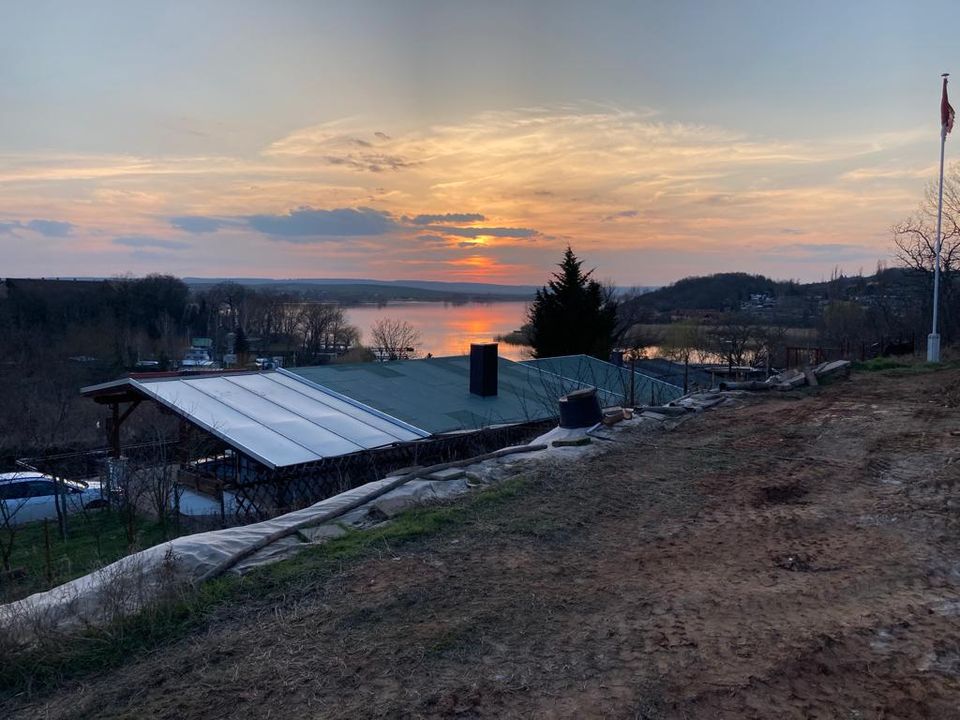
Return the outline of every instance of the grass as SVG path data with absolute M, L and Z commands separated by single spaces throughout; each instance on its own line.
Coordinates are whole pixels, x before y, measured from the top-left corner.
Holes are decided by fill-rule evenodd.
M 42 693 L 65 681 L 120 665 L 134 654 L 167 645 L 201 629 L 221 612 L 229 617 L 231 609 L 242 607 L 245 617 L 257 606 L 328 578 L 347 564 L 371 557 L 404 544 L 451 532 L 498 510 L 501 506 L 525 492 L 528 482 L 521 478 L 514 478 L 475 495 L 464 502 L 412 509 L 397 516 L 388 523 L 367 530 L 353 531 L 320 545 L 306 549 L 291 559 L 263 567 L 243 577 L 224 576 L 197 587 L 175 587 L 166 599 L 132 616 L 123 618 L 104 628 L 89 628 L 77 634 L 55 634 L 30 647 L 12 651 L 0 646 L 4 662 L 0 664 L 0 694 Z
M 68 536 L 66 540 L 60 538 L 56 521 L 50 521 L 45 532 L 43 522 L 30 523 L 16 528 L 10 562 L 12 577 L 5 581 L 0 578 L 0 601 L 14 600 L 77 578 L 138 550 L 153 546 L 164 541 L 163 527 L 158 522 L 141 517 L 137 518 L 135 525 L 136 536 L 133 545 L 128 542 L 127 531 L 121 514 L 115 511 L 97 510 L 71 515 L 68 519 Z M 175 527 L 168 525 L 167 540 L 175 536 Z M 49 540 L 49 560 L 47 551 L 45 533 Z
M 852 363 L 853 370 L 870 372 L 893 371 L 900 373 L 919 373 L 934 372 L 943 370 L 960 368 L 960 360 L 945 360 L 940 363 L 930 363 L 923 360 L 909 357 L 880 357 L 865 361 Z
M 0 696 L 42 692 L 65 680 L 117 666 L 136 652 L 156 647 L 179 639 L 200 626 L 213 610 L 235 595 L 240 581 L 235 576 L 226 576 L 185 592 L 172 595 L 154 606 L 129 617 L 118 620 L 106 628 L 84 630 L 75 634 L 44 637 L 35 645 L 15 650 L 4 648 L 4 662 L 0 664 Z
M 866 361 L 858 362 L 854 362 L 852 366 L 854 370 L 873 372 L 910 367 L 911 363 L 889 357 L 878 357 Z
M 265 567 L 247 577 L 249 592 L 272 585 L 298 582 L 316 575 L 327 575 L 332 568 L 340 568 L 342 564 L 378 554 L 408 542 L 438 535 L 461 527 L 483 513 L 494 509 L 523 492 L 527 481 L 516 477 L 479 493 L 467 501 L 453 504 L 416 508 L 403 512 L 384 525 L 366 530 L 352 530 L 345 535 L 304 551 L 288 560 Z

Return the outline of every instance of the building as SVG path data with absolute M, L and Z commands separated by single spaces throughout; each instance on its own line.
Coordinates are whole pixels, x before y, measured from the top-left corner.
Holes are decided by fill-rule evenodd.
M 628 370 L 584 356 L 518 363 L 497 356 L 497 344 L 472 345 L 471 355 L 378 363 L 340 364 L 260 371 L 146 373 L 83 388 L 81 394 L 111 409 L 108 421 L 109 455 L 136 463 L 134 450 L 121 444 L 122 424 L 142 402 L 151 402 L 179 418 L 179 436 L 161 462 L 154 453 L 138 465 L 176 463 L 179 485 L 216 500 L 222 521 L 260 519 L 319 500 L 404 467 L 433 464 L 473 456 L 529 440 L 557 423 L 559 398 L 575 390 L 595 387 L 601 407 L 629 404 L 631 391 L 639 402 L 665 402 L 680 395 L 681 389 L 642 375 Z
M 483 361 L 476 355 L 393 361 L 386 363 L 332 364 L 320 366 L 291 368 L 290 373 L 436 435 L 506 425 L 515 425 L 556 420 L 558 414 L 558 398 L 572 391 L 596 386 L 601 406 L 623 405 L 624 395 L 588 381 L 561 375 L 545 367 L 512 361 L 496 355 L 496 343 L 480 347 L 493 348 L 493 353 Z M 471 391 L 471 370 L 479 372 L 478 362 L 486 362 L 490 385 L 483 393 Z
M 230 510 L 241 519 L 256 519 L 313 502 L 378 476 L 380 466 L 410 462 L 416 451 L 395 452 L 397 447 L 412 447 L 429 433 L 281 370 L 262 372 L 208 373 L 159 373 L 143 374 L 83 388 L 80 393 L 112 409 L 108 424 L 111 456 L 127 455 L 120 442 L 122 422 L 143 402 L 153 402 L 180 418 L 180 435 L 165 461 L 179 463 L 179 483 L 218 498 L 222 516 Z

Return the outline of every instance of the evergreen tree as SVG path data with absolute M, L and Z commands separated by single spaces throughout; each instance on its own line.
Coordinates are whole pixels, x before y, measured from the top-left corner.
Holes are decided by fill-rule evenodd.
M 238 326 L 235 332 L 234 351 L 237 355 L 243 355 L 249 352 L 249 342 L 242 326 Z
M 535 358 L 540 358 L 584 353 L 607 361 L 615 342 L 617 302 L 608 297 L 600 283 L 590 277 L 594 271 L 582 272 L 582 263 L 568 246 L 559 268 L 546 285 L 538 291 L 529 311 L 530 340 Z

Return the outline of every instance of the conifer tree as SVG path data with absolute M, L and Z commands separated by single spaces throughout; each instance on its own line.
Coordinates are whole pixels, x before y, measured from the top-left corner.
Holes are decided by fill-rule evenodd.
M 601 284 L 592 278 L 593 271 L 583 272 L 582 263 L 568 246 L 559 267 L 547 284 L 537 292 L 529 311 L 530 339 L 535 357 L 541 358 L 584 353 L 607 361 L 615 342 L 617 303 L 608 296 Z

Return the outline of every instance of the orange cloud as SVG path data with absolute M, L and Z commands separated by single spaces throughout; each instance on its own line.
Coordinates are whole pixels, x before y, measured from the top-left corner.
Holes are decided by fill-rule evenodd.
M 227 273 L 223 261 L 256 268 L 255 253 L 270 254 L 270 273 L 302 274 L 304 256 L 316 263 L 317 274 L 381 274 L 442 278 L 452 274 L 469 279 L 540 281 L 565 244 L 613 260 L 604 272 L 624 282 L 661 280 L 658 250 L 719 254 L 748 263 L 754 247 L 775 248 L 797 241 L 784 228 L 824 244 L 853 243 L 886 255 L 886 229 L 915 206 L 930 168 L 923 162 L 902 163 L 922 134 L 915 129 L 862 137 L 795 140 L 755 137 L 722 128 L 665 121 L 648 111 L 634 112 L 598 105 L 487 112 L 463 121 L 403 133 L 353 118 L 300 129 L 245 157 L 143 157 L 44 154 L 0 157 L 0 207 L 17 209 L 0 222 L 52 216 L 73 224 L 75 258 L 101 256 L 96 275 L 148 266 L 101 267 L 117 260 L 112 238 L 140 236 L 180 243 L 184 237 L 168 221 L 173 216 L 223 217 L 284 216 L 304 206 L 320 211 L 370 207 L 393 218 L 483 218 L 483 222 L 397 225 L 381 237 L 332 242 L 311 248 L 280 246 L 248 226 L 208 233 L 191 255 L 200 263 L 219 256 L 221 265 L 198 266 L 193 273 Z

